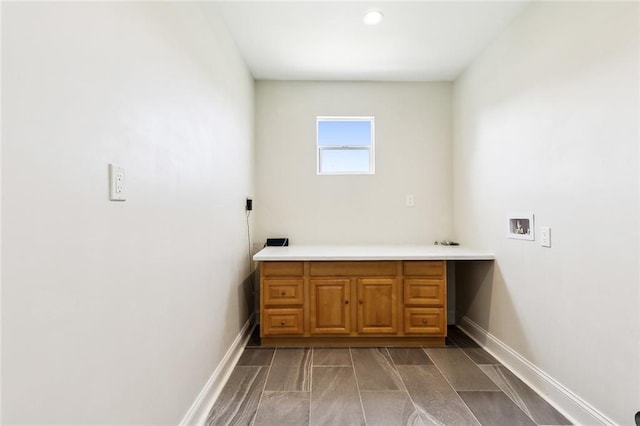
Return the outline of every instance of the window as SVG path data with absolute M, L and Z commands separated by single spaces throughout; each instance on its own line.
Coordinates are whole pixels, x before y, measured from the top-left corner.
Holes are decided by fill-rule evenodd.
M 317 117 L 317 174 L 374 174 L 374 117 Z

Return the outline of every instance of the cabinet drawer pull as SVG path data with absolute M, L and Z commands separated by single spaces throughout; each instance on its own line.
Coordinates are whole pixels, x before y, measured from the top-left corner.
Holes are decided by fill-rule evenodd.
M 422 319 L 422 323 L 425 324 L 427 323 L 427 320 L 426 319 Z
M 283 321 L 280 322 L 280 325 L 283 326 L 287 323 L 283 320 Z
M 359 301 L 359 304 L 363 305 L 361 304 L 363 304 L 363 300 L 361 298 Z
M 347 305 L 349 304 L 349 300 L 345 300 L 344 304 L 345 302 L 345 305 Z
M 286 294 L 286 290 L 285 292 L 284 290 L 280 292 L 281 297 L 282 296 L 285 296 Z

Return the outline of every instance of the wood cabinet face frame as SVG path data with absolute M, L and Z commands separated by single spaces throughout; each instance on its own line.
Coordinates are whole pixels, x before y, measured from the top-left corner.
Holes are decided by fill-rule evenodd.
M 426 343 L 434 341 L 436 346 L 443 345 L 446 334 L 446 261 L 307 261 L 284 262 L 261 262 L 260 283 L 261 337 L 272 346 L 303 344 L 335 346 L 390 342 L 400 345 L 414 343 L 416 338 L 424 338 Z

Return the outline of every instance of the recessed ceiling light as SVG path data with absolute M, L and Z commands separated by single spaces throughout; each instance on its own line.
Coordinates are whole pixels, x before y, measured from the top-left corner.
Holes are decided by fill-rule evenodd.
M 364 15 L 363 20 L 364 23 L 368 25 L 375 25 L 381 22 L 383 18 L 383 13 L 377 10 L 373 10 L 375 11 L 371 11 Z

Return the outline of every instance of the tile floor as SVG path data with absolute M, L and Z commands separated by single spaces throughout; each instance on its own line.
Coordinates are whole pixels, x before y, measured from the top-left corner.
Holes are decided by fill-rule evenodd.
M 247 347 L 210 413 L 207 425 L 332 425 L 385 425 L 567 425 L 571 423 L 531 389 L 457 328 L 451 326 L 446 348 L 302 348 L 282 349 Z

